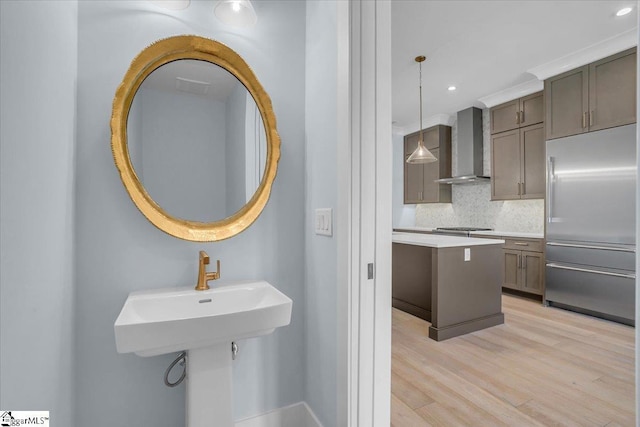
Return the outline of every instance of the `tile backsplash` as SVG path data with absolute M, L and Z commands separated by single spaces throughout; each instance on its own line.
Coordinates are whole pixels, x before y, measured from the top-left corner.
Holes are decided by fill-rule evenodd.
M 440 227 L 463 226 L 489 228 L 501 231 L 515 232 L 544 233 L 544 200 L 491 201 L 491 186 L 490 182 L 480 184 L 458 185 L 452 185 L 452 203 L 434 204 L 422 204 L 416 205 L 415 214 L 415 225 L 426 227 Z M 483 109 L 483 136 L 484 140 L 483 159 L 484 175 L 489 176 L 491 171 L 489 109 Z M 457 122 L 452 127 L 452 140 L 453 176 L 457 174 Z
M 491 187 L 490 183 L 470 185 L 454 185 L 452 191 L 452 203 L 434 204 L 421 204 L 416 206 L 416 226 L 431 227 L 463 226 L 489 228 L 501 231 L 515 232 L 544 233 L 544 200 L 491 201 Z

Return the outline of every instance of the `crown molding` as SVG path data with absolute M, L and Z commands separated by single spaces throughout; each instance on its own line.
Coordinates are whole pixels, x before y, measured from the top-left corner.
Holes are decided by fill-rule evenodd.
M 633 47 L 638 45 L 637 31 L 637 27 L 567 55 L 536 67 L 526 71 L 534 75 L 540 80 L 544 80 L 548 78 L 593 62 L 606 57 Z
M 537 79 L 533 79 L 528 81 L 506 89 L 497 92 L 478 99 L 478 101 L 485 105 L 488 108 L 534 93 L 543 90 L 544 86 L 543 82 Z

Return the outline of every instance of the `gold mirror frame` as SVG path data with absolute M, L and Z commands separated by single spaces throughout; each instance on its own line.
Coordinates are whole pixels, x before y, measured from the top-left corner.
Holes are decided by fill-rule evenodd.
M 159 229 L 175 237 L 186 240 L 202 242 L 223 240 L 235 236 L 250 226 L 258 217 L 268 201 L 276 174 L 280 153 L 280 138 L 277 131 L 275 114 L 269 97 L 246 62 L 235 51 L 216 41 L 196 36 L 176 36 L 157 41 L 142 51 L 132 62 L 115 94 L 111 120 L 111 144 L 115 163 L 123 183 L 133 202 L 146 218 Z M 222 67 L 231 73 L 247 88 L 257 105 L 263 120 L 267 141 L 267 156 L 264 174 L 258 188 L 251 199 L 239 210 L 232 215 L 222 220 L 211 222 L 200 222 L 177 218 L 167 213 L 150 197 L 134 171 L 127 145 L 127 122 L 130 109 L 137 90 L 148 75 L 161 66 L 180 59 L 192 59 L 206 61 Z

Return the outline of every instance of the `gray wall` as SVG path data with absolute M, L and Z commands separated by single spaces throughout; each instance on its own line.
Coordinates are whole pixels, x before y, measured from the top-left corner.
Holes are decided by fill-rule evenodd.
M 307 6 L 306 83 L 305 125 L 306 129 L 306 152 L 305 243 L 306 321 L 305 336 L 307 349 L 305 398 L 325 427 L 335 426 L 337 422 L 337 401 L 336 397 L 337 379 L 337 247 L 336 238 L 337 228 L 334 221 L 333 238 L 314 234 L 314 212 L 316 208 L 333 208 L 335 213 L 337 198 L 337 30 L 336 22 L 337 6 L 335 1 L 308 1 Z
M 235 417 L 241 418 L 300 401 L 304 395 L 304 238 L 303 233 L 304 173 L 304 101 L 305 2 L 253 2 L 260 20 L 254 28 L 242 30 L 223 26 L 213 16 L 211 3 L 194 1 L 187 10 L 171 13 L 157 8 L 145 1 L 86 1 L 79 4 L 77 197 L 76 262 L 77 292 L 77 426 L 112 426 L 114 414 L 131 425 L 175 427 L 184 423 L 184 385 L 171 390 L 163 385 L 162 374 L 175 355 L 142 358 L 131 354 L 116 354 L 113 324 L 128 294 L 135 290 L 195 284 L 197 273 L 197 251 L 204 248 L 213 259 L 221 259 L 223 280 L 254 278 L 266 279 L 294 300 L 291 325 L 266 337 L 240 342 L 240 354 L 234 365 Z M 270 201 L 259 219 L 246 232 L 226 241 L 208 244 L 191 243 L 171 237 L 153 227 L 132 204 L 119 178 L 111 156 L 109 120 L 114 93 L 134 56 L 153 41 L 176 34 L 196 34 L 218 40 L 232 47 L 245 58 L 271 96 L 282 141 L 282 156 Z
M 74 303 L 73 250 L 73 208 L 77 34 L 78 4 L 74 1 L 27 2 L 2 0 L 0 8 L 0 238 L 0 408 L 17 410 L 49 410 L 53 425 L 73 426 L 74 387 L 73 380 L 74 365 L 73 342 Z
M 142 152 L 142 173 L 138 173 L 149 195 L 165 210 L 171 215 L 181 218 L 205 222 L 223 219 L 227 216 L 225 191 L 226 185 L 225 163 L 226 141 L 226 109 L 224 103 L 193 94 L 161 91 L 147 88 L 142 90 L 136 95 L 134 104 L 141 103 L 141 115 L 140 119 Z

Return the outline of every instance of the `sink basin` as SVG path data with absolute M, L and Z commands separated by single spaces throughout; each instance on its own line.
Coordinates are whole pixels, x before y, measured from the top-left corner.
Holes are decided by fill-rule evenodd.
M 215 282 L 210 290 L 196 292 L 193 287 L 171 288 L 134 292 L 129 295 L 114 325 L 117 351 L 121 353 L 133 352 L 141 356 L 151 356 L 185 350 L 195 349 L 230 343 L 235 340 L 269 334 L 276 328 L 290 324 L 292 300 L 265 281 L 245 281 L 243 282 Z

